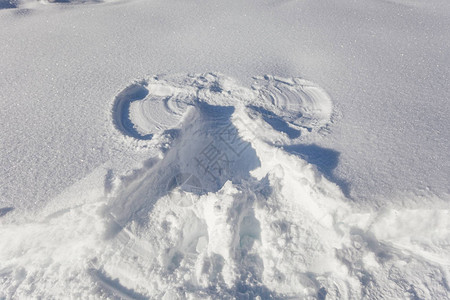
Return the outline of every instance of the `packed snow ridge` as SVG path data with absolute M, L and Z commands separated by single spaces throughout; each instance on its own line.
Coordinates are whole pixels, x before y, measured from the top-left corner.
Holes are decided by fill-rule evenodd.
M 58 211 L 47 210 L 39 222 L 6 223 L 0 231 L 0 240 L 11 240 L 8 249 L 0 249 L 0 297 L 60 297 L 64 296 L 137 299 L 274 299 L 297 298 L 324 299 L 399 298 L 449 298 L 450 235 L 447 210 L 429 210 L 429 222 L 419 226 L 410 220 L 419 215 L 415 210 L 372 212 L 356 212 L 338 186 L 329 180 L 299 151 L 306 136 L 325 134 L 332 119 L 332 101 L 325 91 L 311 82 L 298 78 L 256 77 L 250 89 L 225 76 L 209 73 L 198 75 L 164 75 L 145 78 L 126 87 L 115 98 L 112 107 L 112 123 L 119 142 L 137 145 L 151 154 L 141 168 L 127 175 L 115 174 L 113 169 L 103 170 L 104 186 L 91 192 L 85 203 L 66 207 Z

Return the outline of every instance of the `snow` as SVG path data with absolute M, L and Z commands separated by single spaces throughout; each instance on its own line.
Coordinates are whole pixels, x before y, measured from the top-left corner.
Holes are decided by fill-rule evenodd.
M 0 98 L 2 102 L 0 141 L 0 298 L 117 298 L 134 299 L 283 298 L 338 299 L 385 298 L 450 299 L 449 158 L 449 45 L 450 5 L 445 1 L 396 0 L 332 1 L 162 1 L 158 0 L 45 2 L 24 0 L 19 2 L 0 2 Z

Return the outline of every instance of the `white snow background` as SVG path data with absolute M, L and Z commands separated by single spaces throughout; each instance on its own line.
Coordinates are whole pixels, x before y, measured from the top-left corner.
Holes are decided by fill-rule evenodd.
M 132 0 L 51 2 L 0 0 L 0 299 L 44 298 L 195 299 L 201 298 L 278 299 L 446 299 L 450 298 L 449 150 L 450 106 L 450 2 L 443 0 L 340 0 L 219 1 L 213 0 Z M 209 180 L 196 160 L 211 143 L 233 162 Z M 234 133 L 232 147 L 224 141 L 224 129 Z

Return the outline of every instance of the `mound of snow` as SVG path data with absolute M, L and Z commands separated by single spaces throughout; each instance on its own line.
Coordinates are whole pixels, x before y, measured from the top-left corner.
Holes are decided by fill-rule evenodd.
M 150 77 L 129 86 L 116 96 L 112 110 L 112 120 L 118 134 L 126 142 L 140 141 L 150 147 L 152 155 L 142 168 L 126 176 L 114 175 L 113 171 L 99 170 L 79 184 L 78 190 L 88 183 L 94 186 L 86 195 L 70 197 L 85 199 L 55 211 L 50 205 L 40 220 L 16 224 L 4 224 L 0 231 L 0 239 L 10 241 L 8 249 L 0 249 L 0 297 L 63 297 L 69 294 L 84 298 L 89 296 L 150 299 L 281 298 L 351 299 L 392 297 L 443 298 L 450 296 L 446 283 L 449 273 L 450 231 L 447 225 L 449 210 L 429 210 L 427 220 L 438 220 L 417 229 L 415 223 L 405 221 L 423 217 L 423 212 L 386 210 L 380 213 L 355 211 L 337 186 L 301 157 L 286 150 L 307 135 L 319 134 L 330 122 L 332 107 L 330 99 L 324 91 L 310 82 L 295 78 L 257 77 L 252 88 L 244 88 L 231 78 L 217 74 Z

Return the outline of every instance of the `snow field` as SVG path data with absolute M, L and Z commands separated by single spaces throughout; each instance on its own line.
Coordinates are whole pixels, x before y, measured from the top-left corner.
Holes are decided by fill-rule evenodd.
M 320 88 L 309 82 L 297 78 L 257 77 L 251 89 L 243 87 L 234 79 L 218 74 L 194 75 L 154 76 L 132 84 L 118 94 L 113 104 L 111 123 L 120 141 L 131 145 L 136 141 L 152 155 L 141 168 L 128 175 L 117 174 L 106 166 L 101 167 L 61 196 L 66 202 L 56 199 L 38 218 L 20 222 L 5 222 L 0 233 L 0 239 L 10 241 L 9 247 L 0 249 L 1 297 L 63 297 L 69 294 L 75 297 L 116 297 L 134 299 L 159 298 L 165 299 L 262 298 L 360 299 L 367 298 L 449 298 L 448 286 L 450 234 L 447 210 L 431 209 L 427 211 L 387 209 L 383 211 L 356 211 L 337 185 L 329 180 L 313 165 L 287 149 L 309 135 L 324 134 L 333 116 L 330 97 Z M 428 221 L 418 226 L 416 220 L 421 218 Z

